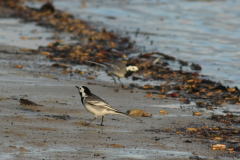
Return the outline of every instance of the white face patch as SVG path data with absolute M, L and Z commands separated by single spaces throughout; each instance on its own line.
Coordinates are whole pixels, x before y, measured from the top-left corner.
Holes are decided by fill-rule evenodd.
M 85 89 L 83 87 L 79 87 L 81 94 L 82 97 L 85 97 L 86 96 Z
M 125 68 L 127 69 L 125 70 L 130 71 L 134 71 L 132 72 L 138 71 L 138 67 L 136 66 L 129 66 Z

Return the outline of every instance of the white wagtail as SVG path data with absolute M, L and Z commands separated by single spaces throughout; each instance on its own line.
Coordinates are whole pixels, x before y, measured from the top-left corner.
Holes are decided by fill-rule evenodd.
M 124 78 L 124 77 L 126 78 L 132 75 L 132 73 L 136 72 L 137 70 L 138 72 L 138 67 L 134 65 L 131 65 L 123 63 L 118 61 L 111 63 L 107 63 L 101 64 L 96 62 L 85 60 L 85 62 L 87 62 L 95 64 L 103 67 L 107 69 L 107 72 L 111 75 L 114 80 L 115 84 L 116 82 L 116 81 L 114 77 L 112 76 L 114 76 L 118 77 L 118 81 L 123 85 L 121 81 L 120 82 L 120 78 Z
M 98 116 L 102 116 L 101 126 L 102 125 L 103 127 L 103 121 L 104 115 L 111 114 L 115 114 L 129 117 L 135 119 L 139 120 L 139 119 L 132 117 L 129 116 L 124 113 L 120 112 L 117 110 L 111 107 L 111 105 L 110 105 L 99 97 L 94 94 L 91 93 L 91 92 L 88 88 L 84 86 L 79 86 L 81 87 L 76 86 L 76 88 L 78 88 L 82 103 L 86 109 L 90 112 L 95 115 L 95 118 L 88 123 L 89 124 L 96 119 L 97 119 Z

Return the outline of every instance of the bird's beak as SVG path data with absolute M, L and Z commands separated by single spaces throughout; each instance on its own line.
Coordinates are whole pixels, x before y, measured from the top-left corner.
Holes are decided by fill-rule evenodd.
M 77 87 L 76 85 L 75 87 L 79 89 L 78 85 Z

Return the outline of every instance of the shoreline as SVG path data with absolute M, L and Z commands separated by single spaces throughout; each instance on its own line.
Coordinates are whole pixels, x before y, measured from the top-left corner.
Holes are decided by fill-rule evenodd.
M 6 46 L 6 50 L 14 54 L 0 53 L 0 56 L 3 63 L 0 64 L 1 70 L 0 76 L 1 84 L 1 104 L 0 112 L 2 121 L 1 126 L 1 136 L 1 148 L 0 159 L 16 158 L 23 159 L 29 158 L 34 159 L 43 158 L 90 159 L 105 159 L 175 159 L 195 159 L 202 158 L 211 159 L 220 158 L 225 159 L 230 158 L 227 156 L 239 157 L 237 151 L 233 154 L 227 150 L 223 151 L 215 151 L 211 150 L 211 146 L 223 142 L 218 140 L 214 140 L 209 137 L 205 139 L 196 136 L 187 130 L 189 128 L 199 128 L 207 126 L 216 127 L 220 126 L 224 127 L 228 125 L 208 119 L 211 115 L 210 111 L 201 110 L 201 108 L 194 108 L 201 112 L 204 116 L 193 116 L 193 110 L 188 108 L 180 108 L 180 98 L 166 96 L 165 98 L 155 97 L 155 95 L 149 98 L 145 95 L 150 95 L 157 90 L 143 90 L 137 87 L 124 89 L 113 83 L 93 80 L 77 75 L 79 78 L 71 78 L 70 72 L 63 74 L 64 70 L 61 68 L 53 68 L 48 58 L 42 55 L 34 53 L 28 54 L 24 51 L 20 54 L 21 48 L 16 47 Z M 125 112 L 130 109 L 141 109 L 148 112 L 153 117 L 140 117 L 144 123 L 135 122 L 128 118 L 114 115 L 109 115 L 105 117 L 104 126 L 100 128 L 100 117 L 89 126 L 84 126 L 85 122 L 94 117 L 91 113 L 87 112 L 81 104 L 79 95 L 74 86 L 79 84 L 88 86 L 92 92 L 104 99 L 115 108 Z M 20 98 L 25 98 L 43 106 L 26 106 L 22 105 L 18 102 Z M 160 114 L 159 110 L 166 110 L 168 114 Z M 24 64 L 22 68 L 13 68 L 20 64 Z M 169 109 L 170 105 L 176 106 Z

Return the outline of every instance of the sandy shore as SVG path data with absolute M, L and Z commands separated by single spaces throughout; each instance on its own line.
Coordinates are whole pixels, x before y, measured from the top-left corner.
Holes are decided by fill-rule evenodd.
M 30 24 L 27 28 L 14 20 L 11 24 L 4 24 L 9 21 L 4 19 L 1 25 L 7 41 L 0 45 L 0 87 L 1 91 L 0 98 L 0 136 L 0 159 L 115 159 L 229 159 L 228 151 L 215 151 L 211 150 L 211 145 L 220 143 L 219 141 L 199 138 L 188 133 L 186 128 L 191 128 L 207 126 L 224 126 L 223 124 L 207 119 L 211 115 L 210 111 L 206 112 L 202 110 L 203 116 L 193 116 L 193 112 L 197 108 L 185 107 L 181 108 L 181 103 L 178 98 L 161 98 L 153 97 L 149 98 L 145 97 L 147 93 L 143 90 L 134 89 L 132 93 L 130 89 L 123 89 L 112 82 L 108 76 L 107 82 L 87 79 L 87 74 L 83 75 L 79 74 L 65 74 L 62 68 L 54 68 L 50 66 L 56 62 L 51 62 L 45 56 L 34 53 L 27 53 L 23 51 L 18 47 L 37 49 L 39 45 L 46 46 L 48 43 L 45 37 L 50 37 L 51 33 L 44 35 L 45 32 L 38 28 L 36 32 L 40 34 L 42 38 L 35 38 L 39 35 L 32 35 L 31 30 L 35 30 L 35 26 Z M 125 117 L 116 115 L 105 115 L 104 126 L 100 126 L 101 121 L 100 117 L 87 127 L 84 122 L 88 122 L 95 117 L 86 110 L 81 103 L 79 95 L 75 85 L 84 85 L 89 87 L 91 91 L 105 100 L 115 108 L 125 113 L 128 109 L 141 109 L 148 112 L 151 117 L 140 117 L 142 122 Z M 20 98 L 24 98 L 39 104 L 38 106 L 26 106 L 19 103 Z M 71 66 L 82 69 L 86 72 L 91 71 L 95 72 L 93 69 L 86 66 Z M 166 110 L 168 114 L 161 115 L 159 110 Z M 102 72 L 99 76 L 106 77 L 106 73 Z M 24 40 L 21 37 L 25 34 L 28 38 Z M 130 79 L 122 82 L 127 83 L 132 82 Z M 22 64 L 22 68 L 16 68 L 14 67 Z
M 186 134 L 177 134 L 177 131 L 185 131 L 187 128 L 207 125 L 218 126 L 219 123 L 206 119 L 211 113 L 203 113 L 203 116 L 192 116 L 192 110 L 180 108 L 180 103 L 178 99 L 170 98 L 146 98 L 144 91 L 135 89 L 133 94 L 127 89 L 122 89 L 113 83 L 87 80 L 79 75 L 79 79 L 63 78 L 60 77 L 62 69 L 52 69 L 48 63 L 44 56 L 38 55 L 0 53 L 0 57 L 1 61 L 0 66 L 0 86 L 1 90 L 0 101 L 1 136 L 0 141 L 0 159 L 189 159 L 197 156 L 202 158 L 213 159 L 224 155 L 228 151 L 212 151 L 210 148 L 210 140 L 198 139 Z M 83 125 L 95 116 L 85 110 L 81 103 L 79 95 L 75 86 L 78 85 L 84 85 L 89 87 L 91 91 L 105 100 L 115 108 L 125 112 L 130 109 L 141 109 L 147 111 L 153 117 L 139 117 L 144 121 L 141 122 L 124 117 L 115 115 L 105 115 L 104 126 L 99 126 L 101 119 L 100 117 L 89 126 Z M 33 101 L 41 106 L 26 106 L 20 105 L 19 98 L 24 98 Z M 165 110 L 170 114 L 164 115 L 159 113 L 160 110 Z M 19 64 L 24 64 L 22 69 L 13 67 Z M 94 83 L 96 85 L 89 85 L 88 82 Z M 38 68 L 32 68 L 32 64 Z M 186 139 L 193 143 L 187 143 Z M 114 89 L 119 89 L 118 93 Z M 18 50 L 17 46 L 14 50 Z

